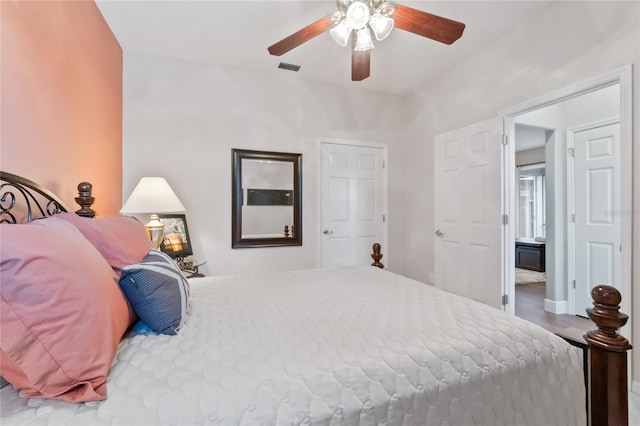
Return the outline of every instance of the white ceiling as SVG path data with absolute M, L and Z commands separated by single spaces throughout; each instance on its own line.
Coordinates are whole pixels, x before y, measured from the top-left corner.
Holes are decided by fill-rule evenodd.
M 387 39 L 377 43 L 371 54 L 371 76 L 362 82 L 351 82 L 350 50 L 335 43 L 327 32 L 279 57 L 269 55 L 266 47 L 336 10 L 336 3 L 331 0 L 242 1 L 204 0 L 195 1 L 179 0 L 98 0 L 97 4 L 124 51 L 164 56 L 254 71 L 288 73 L 292 79 L 303 79 L 354 86 L 389 93 L 405 93 L 418 88 L 459 61 L 513 28 L 529 16 L 548 5 L 550 1 L 397 1 L 405 5 L 465 23 L 466 27 L 463 37 L 451 45 L 445 45 L 395 28 Z M 301 65 L 299 73 L 276 69 L 279 61 Z

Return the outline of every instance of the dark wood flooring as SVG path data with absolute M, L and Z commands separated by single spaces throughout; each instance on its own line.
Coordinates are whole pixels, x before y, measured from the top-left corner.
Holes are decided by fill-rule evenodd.
M 595 328 L 595 324 L 589 319 L 567 314 L 555 315 L 544 310 L 544 301 L 546 293 L 545 282 L 539 283 L 515 285 L 515 315 L 522 318 L 537 324 L 546 329 L 554 333 L 559 333 L 577 340 L 584 341 L 583 336 L 587 331 Z

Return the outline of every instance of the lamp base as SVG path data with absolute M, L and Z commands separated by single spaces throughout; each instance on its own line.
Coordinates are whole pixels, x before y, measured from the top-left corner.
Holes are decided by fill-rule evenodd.
M 150 216 L 150 220 L 145 226 L 147 232 L 152 242 L 153 247 L 157 249 L 159 248 L 163 240 L 164 234 L 164 226 L 159 220 L 157 214 L 153 214 Z

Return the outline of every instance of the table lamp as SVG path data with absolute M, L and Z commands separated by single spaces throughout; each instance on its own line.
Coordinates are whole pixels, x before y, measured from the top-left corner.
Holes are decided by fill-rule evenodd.
M 169 185 L 165 178 L 159 177 L 142 177 L 120 211 L 121 214 L 151 213 L 150 220 L 145 226 L 154 247 L 159 248 L 163 240 L 164 232 L 164 226 L 159 220 L 157 213 L 181 213 L 185 211 L 185 208 Z

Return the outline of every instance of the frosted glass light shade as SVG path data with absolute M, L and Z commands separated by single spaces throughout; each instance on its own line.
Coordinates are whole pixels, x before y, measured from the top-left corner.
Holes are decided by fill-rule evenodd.
M 143 213 L 172 213 L 185 212 L 185 208 L 167 182 L 163 177 L 143 177 L 138 183 L 120 211 L 120 213 L 126 214 Z
M 360 29 L 366 26 L 369 21 L 370 15 L 370 10 L 368 5 L 360 1 L 354 1 L 347 10 L 346 16 L 345 20 L 350 27 L 355 30 Z
M 344 19 L 340 23 L 335 26 L 330 30 L 330 34 L 335 41 L 342 46 L 346 46 L 350 35 L 352 31 L 352 29 Z
M 359 51 L 365 51 L 374 48 L 369 28 L 362 28 L 356 32 L 357 36 L 356 45 L 354 50 Z
M 394 20 L 392 18 L 383 16 L 379 13 L 375 13 L 371 18 L 369 22 L 369 25 L 373 31 L 375 36 L 377 40 L 382 40 L 386 38 L 390 33 L 393 28 L 394 24 Z

